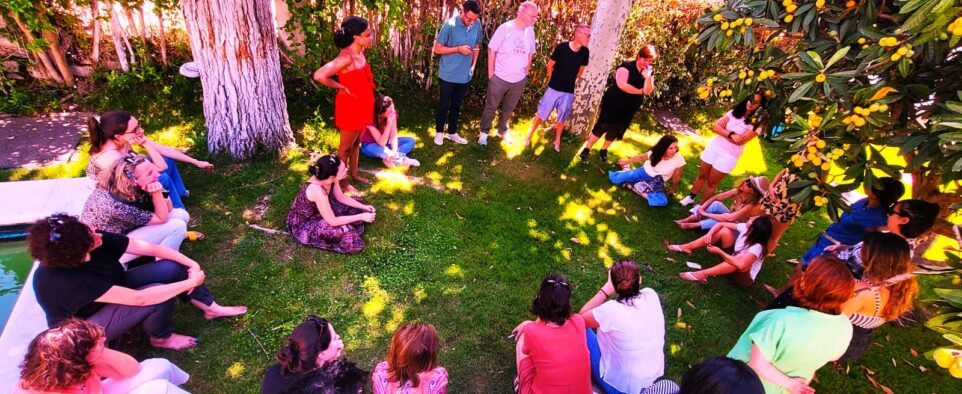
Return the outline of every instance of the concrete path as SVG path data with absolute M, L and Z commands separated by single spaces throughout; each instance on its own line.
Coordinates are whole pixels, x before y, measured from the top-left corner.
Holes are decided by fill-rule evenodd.
M 12 117 L 0 118 L 0 168 L 26 168 L 31 169 L 53 164 L 61 164 L 77 159 L 77 147 L 86 133 L 85 120 L 91 114 L 83 113 L 58 113 L 40 117 Z
M 701 135 L 689 125 L 670 111 L 665 109 L 651 108 L 650 113 L 662 127 L 675 133 L 681 133 L 696 137 Z

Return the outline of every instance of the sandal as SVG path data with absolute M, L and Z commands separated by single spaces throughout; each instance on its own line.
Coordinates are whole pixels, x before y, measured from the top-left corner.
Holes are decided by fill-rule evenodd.
M 707 283 L 707 278 L 700 278 L 700 280 L 697 276 L 696 277 L 694 272 L 683 272 L 679 274 L 680 278 L 686 281 L 695 282 L 703 284 Z
M 198 241 L 203 240 L 205 239 L 205 235 L 201 232 L 197 231 L 187 231 L 184 238 L 191 241 Z
M 669 251 L 685 253 L 690 255 L 692 252 L 688 250 L 683 249 L 680 245 L 668 245 L 668 249 Z

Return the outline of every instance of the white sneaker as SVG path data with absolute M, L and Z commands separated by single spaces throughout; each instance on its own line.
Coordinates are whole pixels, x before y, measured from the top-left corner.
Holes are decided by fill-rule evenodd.
M 463 145 L 468 143 L 468 141 L 464 138 L 457 134 L 446 134 L 445 133 L 444 138 L 454 141 L 455 143 Z M 437 138 L 436 136 L 436 140 L 437 142 Z
M 504 134 L 499 133 L 498 136 L 502 138 L 504 144 L 508 144 L 508 145 L 512 144 L 513 140 L 510 136 L 509 132 L 502 133 Z
M 443 143 L 444 138 L 444 134 L 442 133 L 435 133 L 434 139 L 434 143 L 439 146 L 441 146 Z
M 683 206 L 687 206 L 694 202 L 694 200 L 691 196 L 687 196 L 678 203 Z
M 483 133 L 479 135 L 478 144 L 483 146 L 488 144 L 487 143 L 488 133 Z

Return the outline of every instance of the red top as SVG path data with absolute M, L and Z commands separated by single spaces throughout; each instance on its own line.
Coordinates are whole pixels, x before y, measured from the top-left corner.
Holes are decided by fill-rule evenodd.
M 338 89 L 335 99 L 335 126 L 342 131 L 363 131 L 367 125 L 372 123 L 374 112 L 374 92 L 375 86 L 372 73 L 369 64 L 365 63 L 363 68 L 347 72 L 338 73 L 338 81 L 352 93 L 353 97 Z
M 529 355 L 534 364 L 535 374 L 532 385 L 533 393 L 574 393 L 578 394 L 591 393 L 590 361 L 586 341 L 585 323 L 582 315 L 574 314 L 560 327 L 553 327 L 543 323 L 535 322 L 524 327 L 524 341 L 522 352 Z

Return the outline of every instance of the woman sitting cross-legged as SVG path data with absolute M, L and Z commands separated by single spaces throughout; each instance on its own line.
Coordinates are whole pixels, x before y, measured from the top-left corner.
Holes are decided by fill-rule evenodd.
M 696 205 L 691 211 L 691 216 L 675 221 L 681 229 L 693 229 L 710 230 L 717 222 L 740 222 L 745 221 L 749 218 L 761 215 L 765 213 L 760 200 L 768 193 L 769 183 L 767 177 L 761 176 L 747 177 L 735 188 L 711 197 L 703 204 Z M 723 202 L 728 199 L 733 199 L 730 207 Z
M 339 253 L 351 254 L 360 252 L 365 245 L 361 235 L 364 231 L 364 223 L 372 223 L 375 219 L 375 208 L 344 195 L 339 182 L 347 176 L 347 170 L 343 162 L 336 155 L 330 154 L 320 157 L 308 170 L 311 176 L 308 181 L 299 191 L 292 204 L 287 220 L 287 228 L 295 242 L 303 245 Z
M 195 338 L 172 333 L 173 298 L 177 296 L 202 310 L 206 319 L 239 315 L 247 312 L 244 306 L 225 307 L 216 303 L 212 294 L 203 284 L 205 276 L 198 263 L 178 252 L 169 248 L 111 233 L 95 231 L 75 218 L 64 214 L 57 214 L 39 220 L 30 227 L 28 235 L 28 247 L 30 254 L 41 263 L 34 274 L 33 285 L 37 299 L 46 315 L 48 325 L 52 326 L 70 317 L 87 319 L 104 327 L 107 339 L 113 341 L 136 325 L 141 325 L 150 337 L 150 345 L 163 348 L 182 349 L 196 345 Z M 126 268 L 118 261 L 124 253 L 156 257 L 160 260 Z
M 718 223 L 704 236 L 684 245 L 669 245 L 670 250 L 690 253 L 694 248 L 705 246 L 709 252 L 722 258 L 724 262 L 709 268 L 691 272 L 685 272 L 678 274 L 683 280 L 705 283 L 707 279 L 716 276 L 732 274 L 731 278 L 738 285 L 744 287 L 751 286 L 762 267 L 765 254 L 765 248 L 772 232 L 772 224 L 769 216 L 763 215 L 751 219 L 746 223 Z M 733 247 L 733 253 L 729 254 L 721 248 Z M 722 247 L 713 244 L 713 240 L 717 241 Z
M 98 185 L 90 195 L 84 205 L 80 220 L 89 226 L 102 231 L 126 235 L 130 238 L 158 244 L 178 251 L 187 234 L 187 225 L 189 218 L 187 211 L 181 208 L 174 208 L 165 193 L 164 187 L 158 182 L 158 173 L 155 166 L 140 155 L 133 154 L 116 161 L 100 174 Z M 120 260 L 125 263 L 137 257 L 126 253 Z
M 276 355 L 277 362 L 268 368 L 264 376 L 261 390 L 261 394 L 302 393 L 327 393 L 358 394 L 362 392 L 368 372 L 360 369 L 352 362 L 340 356 L 345 346 L 329 320 L 309 314 L 306 319 L 296 327 L 288 338 L 288 342 Z
M 139 363 L 132 357 L 124 353 L 109 349 L 105 346 L 106 338 L 103 328 L 94 323 L 74 318 L 70 318 L 39 334 L 31 341 L 21 368 L 21 375 L 18 386 L 13 390 L 15 394 L 83 393 L 126 394 L 153 394 L 157 393 L 184 394 L 188 393 L 177 387 L 190 379 L 188 374 L 165 359 L 156 358 L 145 360 Z
M 537 316 L 536 321 L 523 321 L 513 331 L 517 338 L 516 355 L 517 378 L 515 384 L 517 392 L 522 394 L 539 393 L 591 393 L 591 362 L 586 342 L 585 319 L 580 315 L 571 313 L 571 288 L 566 277 L 555 274 L 549 274 L 542 279 L 537 296 L 532 303 L 531 312 Z
M 623 167 L 623 171 L 609 171 L 608 176 L 610 181 L 615 184 L 626 184 L 635 192 L 647 200 L 650 206 L 667 206 L 667 194 L 672 194 L 677 187 L 685 161 L 682 155 L 678 153 L 678 146 L 677 139 L 670 135 L 665 135 L 647 152 L 632 158 L 619 160 L 618 164 Z M 643 162 L 642 166 L 635 169 L 630 169 L 629 164 Z M 672 184 L 666 188 L 665 183 L 668 178 L 672 178 Z
M 369 125 L 361 137 L 361 153 L 367 156 L 382 159 L 385 166 L 390 168 L 398 165 L 419 166 L 420 162 L 407 156 L 415 146 L 416 140 L 412 137 L 402 137 L 397 135 L 397 120 L 398 116 L 391 98 L 387 96 L 381 96 L 375 102 L 374 124 Z
M 448 381 L 448 375 L 447 370 L 437 364 L 437 355 L 439 346 L 437 332 L 433 324 L 419 323 L 404 323 L 394 333 L 386 360 L 378 363 L 372 375 L 373 394 L 442 394 L 446 392 Z
M 748 363 L 761 379 L 767 393 L 811 393 L 815 390 L 808 386 L 818 368 L 831 361 L 836 360 L 844 354 L 852 338 L 852 326 L 847 317 L 841 314 L 842 305 L 853 296 L 855 280 L 842 262 L 833 257 L 824 256 L 813 259 L 808 268 L 796 282 L 793 292 L 800 306 L 774 310 L 763 311 L 757 314 L 727 356 Z
M 726 357 L 717 356 L 706 359 L 690 368 L 683 376 L 678 394 L 765 394 L 764 388 L 757 374 L 744 362 Z
M 631 260 L 621 260 L 614 264 L 609 271 L 607 283 L 582 307 L 580 313 L 585 320 L 588 349 L 591 356 L 591 369 L 593 380 L 609 394 L 650 392 L 654 393 L 677 392 L 678 386 L 670 380 L 658 380 L 664 373 L 664 348 L 665 326 L 662 308 L 658 294 L 651 288 L 640 289 L 641 281 L 638 264 Z M 609 296 L 617 296 L 616 300 L 606 301 Z

